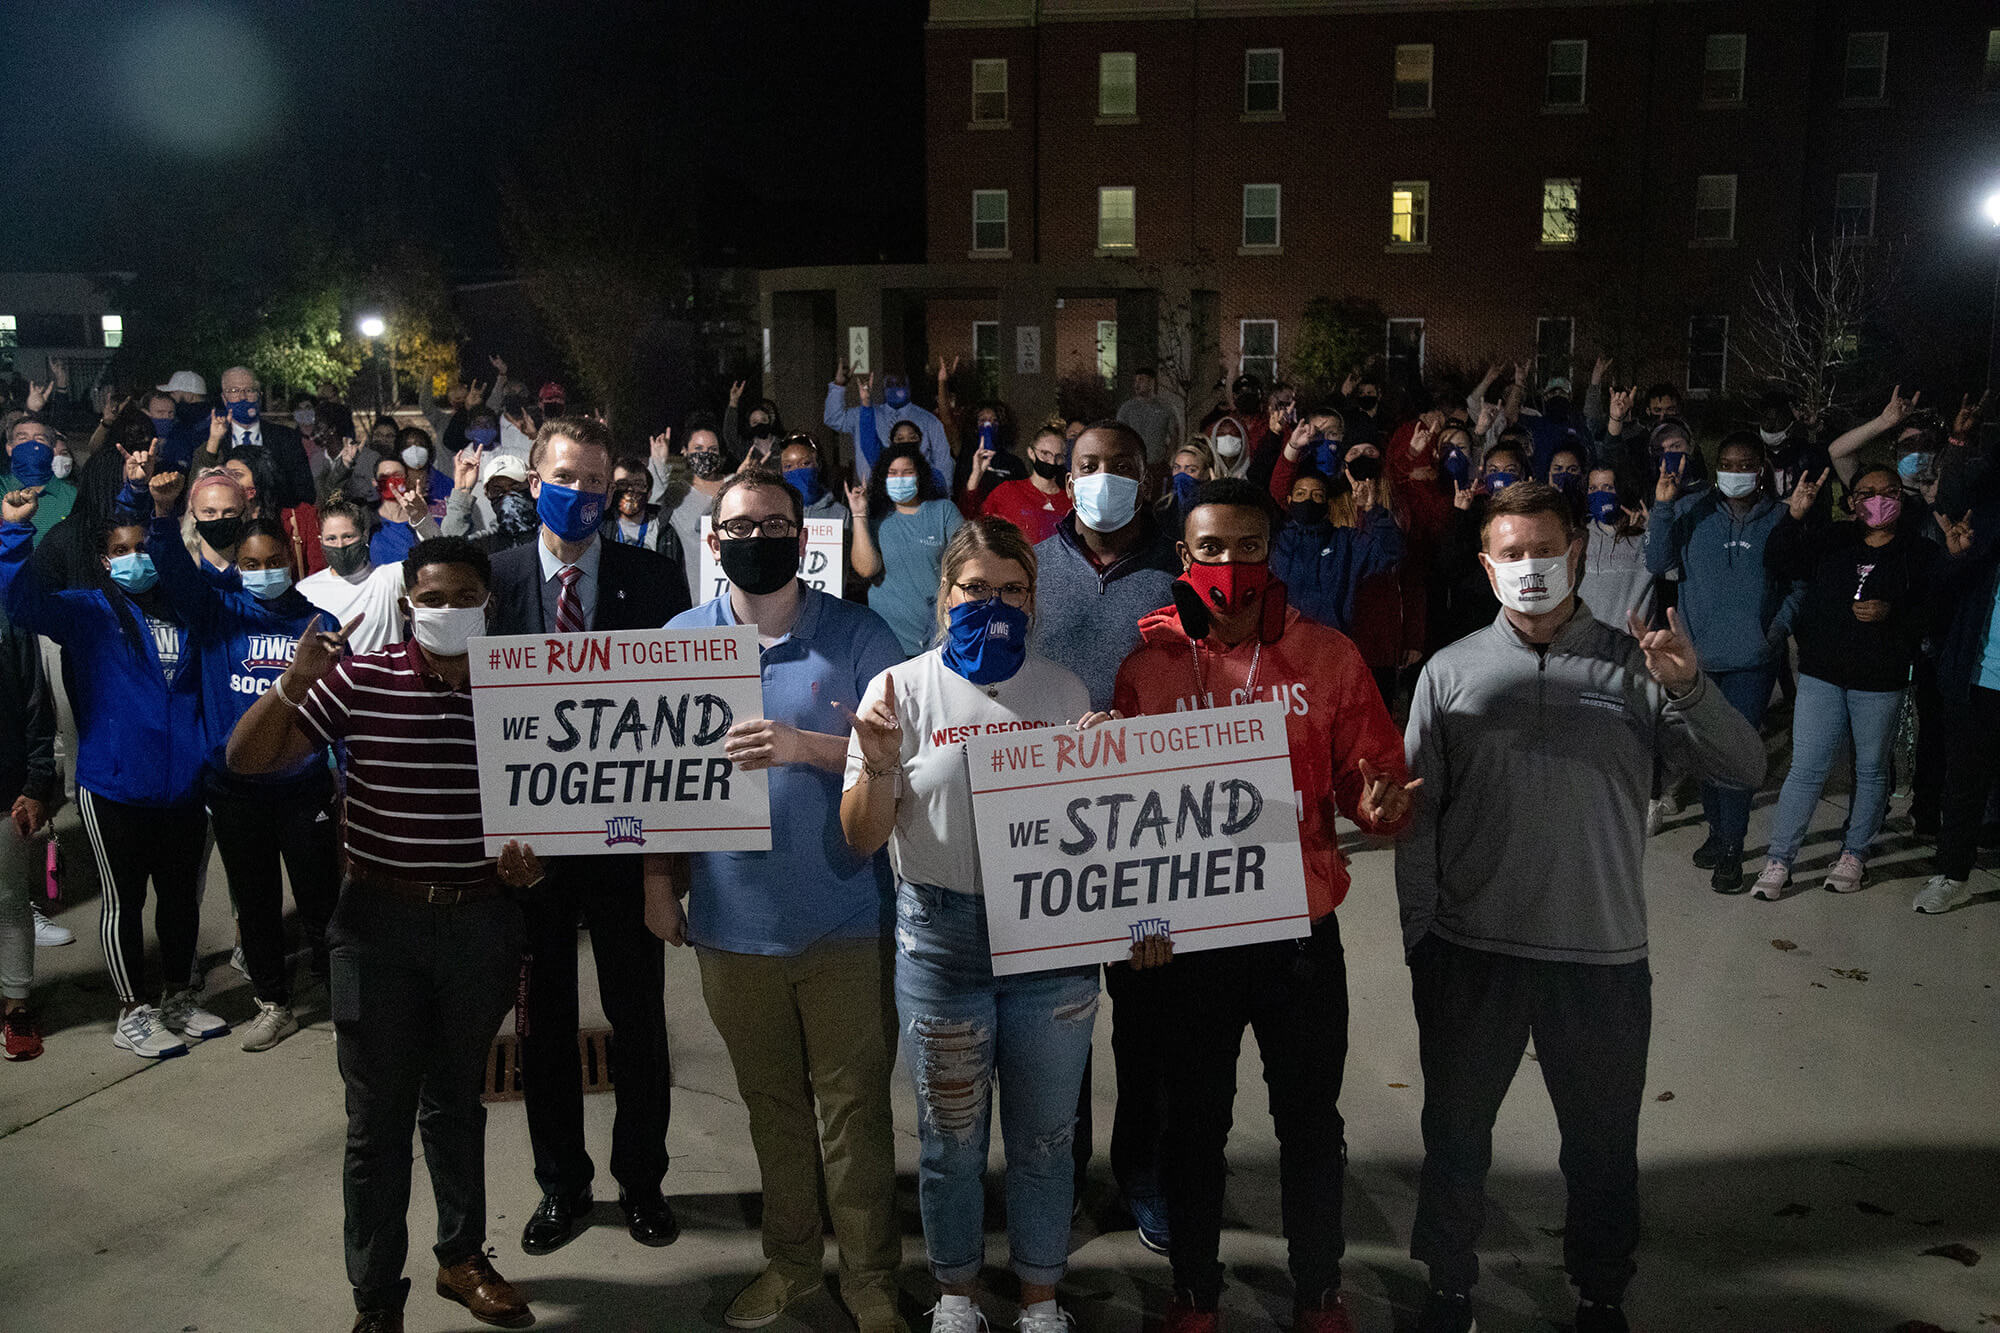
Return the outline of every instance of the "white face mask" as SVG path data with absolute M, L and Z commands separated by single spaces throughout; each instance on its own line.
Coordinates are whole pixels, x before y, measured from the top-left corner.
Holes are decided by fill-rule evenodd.
M 1536 615 L 1555 610 L 1569 596 L 1572 586 L 1567 555 L 1497 563 L 1482 554 L 1482 558 L 1493 573 L 1498 598 L 1507 608 L 1523 614 Z
M 1742 472 L 1720 471 L 1717 475 L 1717 488 L 1728 498 L 1742 498 L 1751 494 L 1758 488 L 1759 474 L 1752 472 Z
M 474 607 L 433 608 L 412 605 L 410 612 L 413 635 L 422 648 L 439 657 L 457 657 L 467 654 L 469 639 L 484 632 L 486 625 L 486 602 Z
M 50 466 L 52 475 L 57 478 L 66 478 L 71 475 L 74 465 L 73 457 L 66 454 L 57 454 L 52 457 Z
M 1233 435 L 1218 435 L 1213 439 L 1214 451 L 1218 456 L 1227 459 L 1232 459 L 1241 454 L 1243 447 L 1242 437 Z
M 411 446 L 401 450 L 400 457 L 406 468 L 413 469 L 421 469 L 427 466 L 429 459 L 429 451 L 421 446 Z
M 1775 447 L 1783 443 L 1789 437 L 1789 431 L 1780 431 L 1774 432 L 1766 430 L 1760 427 L 1758 433 L 1764 444 L 1768 447 Z
M 1131 522 L 1135 513 L 1141 487 L 1137 479 L 1101 471 L 1072 479 L 1076 512 L 1080 521 L 1094 532 L 1109 533 L 1119 531 Z

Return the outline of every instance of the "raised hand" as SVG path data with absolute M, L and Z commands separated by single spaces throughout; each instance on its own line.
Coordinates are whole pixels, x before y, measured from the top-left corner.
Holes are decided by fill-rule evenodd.
M 1308 421 L 1302 421 L 1292 428 L 1284 446 L 1285 457 L 1289 460 L 1296 461 L 1313 438 L 1312 427 Z
M 154 502 L 155 515 L 162 517 L 171 517 L 175 511 L 175 507 L 185 486 L 185 474 L 177 469 L 157 473 L 151 477 L 148 487 Z
M 1595 361 L 1590 382 L 1595 385 L 1603 384 L 1612 364 L 1612 360 L 1608 355 L 1600 354 Z
M 211 412 L 209 426 L 207 447 L 211 450 L 217 450 L 230 431 L 230 419 L 226 412 L 219 410 Z
M 1796 484 L 1789 499 L 1789 511 L 1793 519 L 1802 520 L 1806 518 L 1817 498 L 1829 474 L 1829 469 L 1823 469 L 1816 477 L 1803 475 Z
M 851 513 L 858 517 L 865 515 L 867 503 L 867 494 L 865 486 L 858 482 L 851 482 L 844 487 L 847 505 Z
M 1625 517 L 1628 527 L 1637 529 L 1647 527 L 1650 515 L 1650 509 L 1642 503 L 1635 509 L 1620 505 L 1620 512 Z
M 1361 379 L 1360 371 L 1356 369 L 1350 369 L 1343 379 L 1340 391 L 1342 398 L 1351 398 L 1358 387 Z
M 940 354 L 937 373 L 937 381 L 941 396 L 947 392 L 948 380 L 957 373 L 960 365 L 960 359 L 954 355 L 948 363 Z
M 991 464 L 995 451 L 987 448 L 980 448 L 975 452 L 967 483 L 968 488 L 976 488 L 983 479 Z
M 123 480 L 128 483 L 142 483 L 146 481 L 151 463 L 153 450 L 149 448 L 134 452 L 128 450 L 120 443 L 117 448 L 124 461 L 122 470 Z
M 122 412 L 131 400 L 130 395 L 120 396 L 108 393 L 101 416 L 101 423 L 107 427 L 114 425 Z
M 842 361 L 837 366 L 833 382 L 838 385 L 843 386 L 848 384 L 850 377 L 850 368 L 847 362 Z
M 1905 400 L 1900 394 L 1900 384 L 1892 389 L 1891 398 L 1877 418 L 1878 429 L 1885 432 L 1897 428 L 1906 416 L 1916 408 L 1921 396 L 1920 391 Z
M 508 364 L 498 353 L 489 355 L 489 362 L 499 378 L 504 379 L 508 373 Z
M 538 883 L 544 876 L 543 868 L 531 846 L 510 839 L 502 848 L 497 863 L 497 872 L 502 881 L 511 887 L 526 888 Z
M 1963 396 L 1961 406 L 1956 413 L 1951 433 L 1955 440 L 1962 441 L 1968 439 L 1983 418 L 1990 404 L 1993 392 L 1989 389 L 1975 404 L 1968 393 Z
M 1627 611 L 1628 627 L 1643 652 L 1648 673 L 1669 692 L 1679 694 L 1692 687 L 1699 676 L 1698 658 L 1676 608 L 1668 608 L 1668 628 L 1648 631 L 1635 612 Z
M 331 672 L 345 650 L 348 639 L 363 621 L 364 616 L 357 615 L 337 632 L 328 632 L 311 626 L 301 635 L 292 661 L 280 678 L 280 685 L 289 677 L 292 688 L 281 690 L 281 698 L 302 699 L 305 690 Z
M 1366 515 L 1376 508 L 1378 500 L 1378 481 L 1372 478 L 1364 480 L 1356 480 L 1352 482 L 1352 492 L 1357 515 Z
M 1427 457 L 1432 453 L 1437 437 L 1442 425 L 1442 413 L 1426 413 L 1418 421 L 1410 436 L 1409 453 L 1414 457 Z
M 1474 436 L 1484 437 L 1488 434 L 1499 416 L 1501 410 L 1498 404 L 1490 401 L 1482 401 L 1473 431 Z
M 466 402 L 469 407 L 483 404 L 490 389 L 490 385 L 481 384 L 475 378 L 468 381 L 466 387 Z
M 857 739 L 866 766 L 877 771 L 901 767 L 902 730 L 897 712 L 895 690 L 892 673 L 884 672 L 884 694 L 857 714 L 836 700 L 833 706 L 847 718 Z
M 47 361 L 48 368 L 53 386 L 58 390 L 67 391 L 69 387 L 69 377 L 66 359 L 51 357 Z
M 1413 803 L 1415 792 L 1424 784 L 1421 778 L 1398 785 L 1392 776 L 1375 768 L 1366 758 L 1359 761 L 1359 769 L 1363 782 L 1363 791 L 1358 812 L 1361 818 L 1372 824 L 1381 825 L 1397 823 L 1407 814 Z
M 1460 483 L 1454 483 L 1453 506 L 1460 511 L 1467 511 L 1471 508 L 1475 493 L 1474 489 L 1470 484 Z
M 31 522 L 38 508 L 39 496 L 36 490 L 17 490 L 8 493 L 0 501 L 0 520 L 9 523 Z
M 743 395 L 747 386 L 747 380 L 737 380 L 732 383 L 728 396 L 728 407 L 733 410 L 739 407 Z
M 1655 503 L 1670 504 L 1678 498 L 1680 487 L 1680 476 L 1669 471 L 1663 457 L 1655 491 Z
M 1964 555 L 1973 546 L 1974 534 L 1970 521 L 1970 510 L 1964 516 L 1955 522 L 1948 521 L 1943 514 L 1936 515 L 1936 521 L 1943 533 L 1948 554 L 1955 557 Z
M 857 384 L 860 406 L 866 407 L 871 405 L 872 372 L 860 377 Z
M 453 467 L 453 480 L 455 490 L 466 490 L 476 484 L 481 466 L 481 452 L 476 445 L 459 452 L 454 456 Z
M 360 448 L 359 441 L 350 437 L 344 439 L 338 458 L 344 466 L 351 469 L 357 459 Z
M 54 381 L 36 382 L 31 380 L 25 402 L 25 410 L 31 414 L 42 412 L 54 386 Z
M 1621 423 L 1629 419 L 1637 392 L 1637 385 L 1622 389 L 1612 389 L 1609 398 L 1609 421 Z
M 663 462 L 673 454 L 672 439 L 672 432 L 670 428 L 650 437 L 649 442 L 650 457 L 656 461 Z

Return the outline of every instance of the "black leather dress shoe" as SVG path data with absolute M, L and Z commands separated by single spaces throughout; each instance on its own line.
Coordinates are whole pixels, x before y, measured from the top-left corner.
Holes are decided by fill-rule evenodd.
M 545 1195 L 524 1228 L 521 1244 L 524 1252 L 530 1255 L 545 1255 L 560 1248 L 576 1237 L 594 1204 L 591 1190 L 586 1187 L 572 1196 Z
M 628 1232 L 635 1241 L 648 1246 L 661 1247 L 670 1245 L 679 1238 L 680 1229 L 674 1213 L 666 1198 L 656 1191 L 650 1197 L 632 1198 L 621 1193 L 619 1204 L 627 1220 Z

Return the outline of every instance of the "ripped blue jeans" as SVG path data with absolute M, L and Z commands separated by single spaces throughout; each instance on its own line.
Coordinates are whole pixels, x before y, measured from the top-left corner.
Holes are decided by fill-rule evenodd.
M 1091 1044 L 1098 999 L 1098 968 L 1074 968 L 1000 977 L 992 974 L 983 899 L 937 887 L 902 883 L 897 894 L 895 999 L 919 1113 L 919 1203 L 930 1267 L 939 1283 L 964 1283 L 976 1277 L 984 1263 L 984 1177 L 989 1151 L 993 1084 L 999 1085 L 1006 1162 L 1005 1193 L 1011 1267 L 1023 1283 L 1054 1284 L 1066 1271 L 1074 1186 L 1071 1152 L 1078 1096 Z

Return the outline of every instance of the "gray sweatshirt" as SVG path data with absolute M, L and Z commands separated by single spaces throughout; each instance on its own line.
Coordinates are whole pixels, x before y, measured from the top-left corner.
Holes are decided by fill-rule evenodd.
M 1657 752 L 1704 780 L 1754 788 L 1766 773 L 1762 739 L 1704 675 L 1684 698 L 1674 699 L 1649 674 L 1636 639 L 1597 621 L 1582 604 L 1544 653 L 1522 639 L 1505 617 L 1441 650 L 1427 665 L 1418 683 L 1405 738 L 1411 776 L 1424 779 L 1413 825 L 1397 849 L 1396 874 L 1406 951 L 1430 932 L 1462 946 L 1533 959 L 1608 965 L 1639 961 L 1648 953 L 1642 864 L 1646 816 Z
M 1055 533 L 1035 546 L 1038 566 L 1031 648 L 1077 675 L 1089 690 L 1092 710 L 1109 710 L 1118 668 L 1141 643 L 1138 619 L 1172 603 L 1172 585 L 1182 571 L 1173 544 L 1148 511 L 1141 510 L 1135 520 L 1144 530 L 1134 549 L 1107 569 L 1099 570 L 1080 547 L 1074 512 L 1061 520 Z

